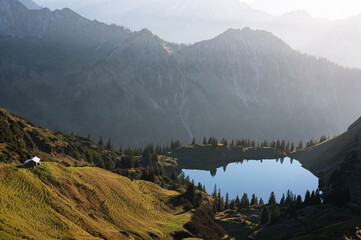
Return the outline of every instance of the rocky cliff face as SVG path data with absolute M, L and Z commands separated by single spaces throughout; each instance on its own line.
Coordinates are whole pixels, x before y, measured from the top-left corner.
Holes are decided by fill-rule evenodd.
M 323 135 L 331 136 L 339 132 L 360 113 L 355 112 L 359 96 L 361 71 L 341 68 L 325 60 L 303 55 L 293 50 L 278 38 L 267 32 L 248 29 L 238 30 L 232 29 L 211 40 L 189 45 L 177 45 L 166 42 L 146 30 L 132 32 L 122 27 L 110 26 L 85 19 L 68 9 L 53 12 L 46 9 L 31 11 L 14 1 L 0 0 L 1 19 L 0 24 L 0 105 L 14 112 L 20 113 L 38 124 L 68 132 L 73 131 L 86 135 L 110 137 L 115 144 L 132 145 L 142 145 L 148 142 L 164 142 L 180 138 L 185 144 L 194 137 L 200 139 L 206 136 L 233 138 L 254 138 L 258 140 L 283 138 L 291 140 L 306 139 Z

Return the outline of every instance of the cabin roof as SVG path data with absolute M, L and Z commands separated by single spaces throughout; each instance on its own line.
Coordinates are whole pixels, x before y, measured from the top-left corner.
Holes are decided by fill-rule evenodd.
M 40 158 L 39 158 L 35 156 L 35 157 L 32 158 L 25 161 L 24 164 L 26 164 L 32 161 L 36 162 L 34 163 L 39 163 L 40 162 Z

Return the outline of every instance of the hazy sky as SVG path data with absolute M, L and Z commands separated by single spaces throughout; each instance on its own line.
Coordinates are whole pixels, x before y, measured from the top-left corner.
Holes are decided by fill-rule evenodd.
M 319 17 L 326 18 L 334 20 L 334 19 L 345 18 L 349 16 L 361 14 L 361 0 L 239 0 L 245 2 L 246 2 L 253 8 L 262 10 L 269 13 L 273 15 L 280 15 L 286 12 L 298 10 L 305 10 L 314 17 Z M 104 2 L 105 3 L 109 2 L 109 0 L 33 0 L 37 3 L 42 6 L 49 7 L 50 9 L 57 8 L 61 8 L 69 6 L 74 6 L 81 7 L 88 4 L 92 4 Z M 130 4 L 133 0 L 129 0 Z M 219 0 L 224 1 L 226 0 Z
M 320 17 L 332 19 L 332 20 L 341 18 L 345 18 L 352 15 L 356 15 L 361 14 L 361 0 L 243 0 L 246 2 L 253 8 L 259 9 L 265 11 L 274 15 L 280 15 L 286 12 L 297 10 L 301 9 L 306 11 L 310 14 L 315 17 Z

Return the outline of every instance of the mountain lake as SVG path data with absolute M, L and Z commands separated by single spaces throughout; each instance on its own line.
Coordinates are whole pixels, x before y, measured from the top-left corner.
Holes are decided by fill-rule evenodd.
M 195 170 L 183 169 L 184 174 L 194 180 L 196 186 L 199 182 L 204 185 L 208 194 L 212 194 L 215 184 L 221 191 L 222 197 L 229 193 L 229 199 L 234 199 L 238 195 L 240 199 L 245 192 L 250 200 L 254 193 L 259 200 L 261 197 L 266 204 L 272 191 L 275 193 L 277 202 L 279 202 L 283 194 L 287 195 L 287 190 L 291 190 L 294 195 L 301 195 L 303 200 L 307 190 L 311 191 L 318 189 L 318 178 L 309 171 L 301 166 L 300 162 L 287 158 L 283 159 L 249 160 L 244 160 L 240 162 L 228 164 L 227 166 L 221 167 L 215 172 L 200 170 Z

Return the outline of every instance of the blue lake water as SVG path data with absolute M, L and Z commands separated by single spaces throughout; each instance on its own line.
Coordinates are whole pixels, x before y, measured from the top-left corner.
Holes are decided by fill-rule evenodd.
M 283 194 L 290 190 L 297 195 L 301 195 L 303 200 L 307 190 L 311 191 L 318 189 L 318 178 L 314 176 L 311 172 L 303 168 L 297 160 L 292 160 L 286 157 L 283 161 L 279 160 L 265 160 L 261 161 L 257 160 L 245 160 L 241 163 L 232 163 L 224 167 L 218 168 L 214 176 L 211 175 L 210 171 L 198 170 L 183 170 L 184 174 L 194 180 L 195 184 L 202 183 L 206 188 L 207 193 L 211 194 L 213 191 L 215 183 L 217 185 L 217 189 L 220 188 L 223 196 L 228 192 L 230 199 L 235 198 L 238 194 L 240 198 L 246 192 L 250 200 L 253 193 L 260 200 L 261 196 L 266 204 L 272 191 L 275 193 L 277 202 L 279 202 Z

